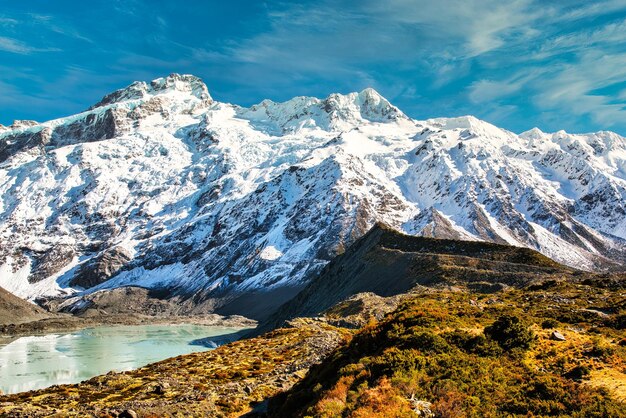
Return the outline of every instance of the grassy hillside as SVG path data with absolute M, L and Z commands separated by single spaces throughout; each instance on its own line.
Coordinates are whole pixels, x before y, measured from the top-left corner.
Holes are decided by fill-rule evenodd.
M 484 295 L 469 291 L 422 288 L 405 295 L 387 299 L 372 295 L 359 295 L 328 310 L 326 317 L 294 320 L 289 326 L 258 337 L 225 345 L 213 351 L 176 357 L 130 372 L 107 374 L 76 385 L 63 385 L 32 392 L 0 397 L 0 416 L 87 416 L 110 417 L 130 408 L 141 417 L 193 416 L 232 417 L 236 416 L 303 417 L 425 417 L 569 416 L 580 417 L 626 417 L 626 279 L 617 275 L 576 283 L 556 280 Z M 366 324 L 359 330 L 338 327 L 342 318 L 350 324 Z M 556 329 L 566 340 L 561 342 L 550 337 Z
M 613 289 L 555 282 L 544 288 L 517 290 L 489 296 L 461 292 L 431 291 L 408 298 L 382 321 L 371 323 L 358 332 L 350 342 L 337 350 L 321 364 L 312 368 L 306 378 L 292 389 L 274 398 L 271 403 L 270 416 L 293 417 L 413 417 L 418 416 L 461 417 L 532 416 L 615 417 L 626 416 L 626 358 L 624 281 Z M 552 334 L 556 329 L 566 341 L 555 340 Z

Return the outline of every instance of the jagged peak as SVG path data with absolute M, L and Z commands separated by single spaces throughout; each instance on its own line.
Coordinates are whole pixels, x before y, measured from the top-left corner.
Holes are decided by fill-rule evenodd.
M 362 92 L 357 93 L 357 97 L 361 104 L 381 104 L 387 107 L 393 108 L 397 110 L 397 107 L 391 104 L 389 100 L 388 100 L 372 87 L 368 87 L 361 91 Z
M 10 126 L 6 128 L 11 129 L 15 129 L 26 128 L 36 126 L 40 124 L 39 122 L 32 120 L 14 120 L 13 124 Z
M 91 109 L 129 100 L 136 100 L 155 95 L 167 93 L 175 91 L 189 94 L 201 100 L 211 100 L 211 97 L 205 84 L 200 78 L 193 75 L 172 73 L 168 76 L 155 79 L 148 83 L 141 81 L 136 81 L 126 87 L 104 96 L 102 100 L 90 108 Z
M 570 136 L 565 130 L 560 130 L 552 134 L 552 137 L 555 139 L 561 139 L 566 138 Z
M 298 130 L 304 127 L 315 127 L 327 130 L 344 130 L 364 121 L 385 123 L 409 118 L 372 88 L 367 88 L 362 91 L 345 94 L 333 93 L 324 99 L 307 96 L 298 96 L 283 102 L 275 102 L 271 100 L 265 100 L 246 109 L 240 108 L 238 113 L 243 118 L 265 122 L 272 121 L 283 129 L 292 130 Z
M 406 117 L 398 108 L 394 106 L 384 97 L 371 87 L 369 87 L 359 92 L 355 92 L 347 94 L 334 93 L 328 96 L 323 102 L 325 104 L 327 112 L 341 112 L 347 110 L 354 114 L 357 113 L 364 119 L 376 122 L 382 122 Z
M 330 100 L 334 100 L 342 102 L 351 102 L 356 104 L 361 105 L 365 103 L 382 103 L 387 105 L 392 106 L 390 102 L 384 97 L 374 89 L 372 87 L 368 87 L 359 92 L 353 92 L 345 94 L 339 93 L 332 93 L 323 100 L 329 101 Z
M 388 102 L 380 93 L 373 88 L 372 87 L 368 87 L 359 92 L 359 96 L 364 97 L 375 98 L 376 100 L 380 100 L 380 99 L 384 100 Z
M 521 138 L 528 139 L 535 139 L 533 140 L 544 138 L 547 134 L 537 127 L 533 127 L 533 128 L 527 131 L 523 132 L 519 135 Z

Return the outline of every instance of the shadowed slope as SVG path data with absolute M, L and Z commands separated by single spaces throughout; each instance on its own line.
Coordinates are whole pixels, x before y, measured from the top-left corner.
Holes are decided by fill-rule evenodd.
M 534 280 L 561 274 L 571 274 L 573 270 L 561 265 L 531 249 L 474 241 L 462 241 L 410 236 L 396 231 L 382 224 L 376 224 L 371 230 L 323 269 L 319 276 L 315 279 L 293 299 L 285 304 L 260 327 L 257 332 L 266 331 L 281 325 L 284 320 L 300 316 L 316 315 L 352 295 L 363 292 L 372 292 L 381 296 L 389 296 L 405 293 L 416 286 L 463 285 L 477 289 L 488 289 L 496 285 L 522 286 Z
M 13 324 L 37 320 L 52 316 L 39 307 L 20 298 L 0 287 L 0 325 Z

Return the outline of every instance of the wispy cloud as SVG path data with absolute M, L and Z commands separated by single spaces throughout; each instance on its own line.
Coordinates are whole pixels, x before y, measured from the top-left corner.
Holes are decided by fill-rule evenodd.
M 13 38 L 5 37 L 0 37 L 0 50 L 13 53 L 27 55 L 36 52 L 50 52 L 61 51 L 57 48 L 39 48 L 28 44 Z
M 514 39 L 520 41 L 525 37 L 533 34 L 532 24 L 541 14 L 541 10 L 536 8 L 531 0 L 516 0 L 505 2 L 494 0 L 468 0 L 461 2 L 453 0 L 429 1 L 391 0 L 385 3 L 370 1 L 365 2 L 366 8 L 374 14 L 382 16 L 383 22 L 402 24 L 409 34 L 419 34 L 421 39 L 434 39 L 440 47 L 446 49 L 451 48 L 457 56 L 471 57 L 483 54 L 498 48 Z
M 535 34 L 531 24 L 540 16 L 540 11 L 531 6 L 530 0 L 518 0 L 505 3 L 495 0 L 469 0 L 462 2 L 451 0 L 432 1 L 392 0 L 383 3 L 376 1 L 366 0 L 359 2 L 341 2 L 345 7 L 337 7 L 336 2 L 322 1 L 313 9 L 304 5 L 296 4 L 281 10 L 267 13 L 272 24 L 269 30 L 237 44 L 230 50 L 233 56 L 245 62 L 280 65 L 310 71 L 319 70 L 318 66 L 356 62 L 385 62 L 396 61 L 414 63 L 433 57 L 469 58 L 487 53 L 514 39 L 520 43 L 523 38 Z
M 541 123 L 560 128 L 559 118 L 570 127 L 614 127 L 625 131 L 626 69 L 626 2 L 622 0 L 557 0 L 545 3 L 539 0 L 437 0 L 363 0 L 269 1 L 251 11 L 227 7 L 211 10 L 200 6 L 201 0 L 193 0 L 188 12 L 143 0 L 111 0 L 80 11 L 96 21 L 94 28 L 85 25 L 70 14 L 30 13 L 0 15 L 0 51 L 13 53 L 17 61 L 64 48 L 64 54 L 44 55 L 60 64 L 39 88 L 66 96 L 78 90 L 90 105 L 96 95 L 111 87 L 120 87 L 137 79 L 148 79 L 171 72 L 193 72 L 205 78 L 216 98 L 246 104 L 268 97 L 279 100 L 296 95 L 324 95 L 334 91 L 348 92 L 372 85 L 414 117 L 425 117 L 473 113 L 515 131 Z M 223 12 L 225 16 L 212 21 L 213 31 L 189 22 L 202 13 L 206 19 Z M 121 20 L 129 29 L 123 32 L 115 29 Z M 62 79 L 66 92 L 55 90 Z M 71 62 L 63 61 L 72 54 L 79 58 Z M 98 63 L 83 62 L 97 56 Z M 3 75 L 0 80 L 7 83 L 10 77 Z M 108 16 L 100 21 L 100 12 Z
M 86 42 L 93 43 L 93 40 L 81 33 L 71 24 L 53 16 L 33 13 L 28 13 L 26 18 L 19 23 L 24 26 L 38 27 L 41 29 Z
M 506 80 L 498 81 L 482 79 L 471 84 L 469 88 L 469 97 L 472 102 L 478 104 L 496 101 L 496 100 L 516 94 L 523 88 L 528 79 L 526 78 L 511 78 Z
M 72 25 L 66 22 L 61 21 L 53 16 L 33 13 L 28 13 L 18 16 L 0 16 L 0 28 L 4 28 L 4 32 L 0 38 L 0 50 L 25 55 L 40 52 L 57 52 L 63 50 L 56 46 L 36 46 L 19 38 L 25 38 L 25 34 L 33 34 L 42 40 L 47 40 L 51 33 L 59 34 L 71 38 L 86 42 L 93 43 L 91 39 L 83 35 Z
M 543 122 L 552 127 L 561 127 L 567 124 L 581 130 L 590 123 L 603 128 L 626 129 L 626 97 L 619 96 L 620 89 L 615 86 L 626 81 L 626 21 L 622 12 L 626 9 L 625 2 L 609 0 L 591 3 L 574 2 L 568 3 L 553 3 L 544 10 L 545 16 L 536 18 L 535 27 L 539 28 L 528 45 L 507 43 L 507 52 L 493 55 L 481 63 L 489 68 L 488 76 L 473 80 L 466 90 L 467 98 L 473 103 L 484 106 L 488 109 L 508 106 L 512 103 L 524 103 L 526 112 L 533 112 L 537 123 Z M 497 70 L 506 67 L 506 72 Z M 507 121 L 506 117 L 497 121 Z
M 554 56 L 572 52 L 579 53 L 594 48 L 600 47 L 608 49 L 613 49 L 626 45 L 626 19 L 608 23 L 600 27 L 587 30 L 578 30 L 545 39 L 538 51 L 530 57 L 535 60 L 546 59 Z
M 18 22 L 16 19 L 0 16 L 0 26 L 4 27 L 13 26 L 17 24 Z

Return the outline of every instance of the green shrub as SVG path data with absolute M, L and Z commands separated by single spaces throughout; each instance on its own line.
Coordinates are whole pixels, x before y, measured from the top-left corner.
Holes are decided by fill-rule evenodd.
M 535 338 L 534 334 L 518 317 L 511 315 L 502 315 L 493 324 L 485 328 L 485 335 L 498 343 L 503 349 L 508 350 L 516 348 L 525 349 L 530 348 Z
M 580 365 L 575 367 L 567 373 L 566 372 L 565 377 L 575 380 L 580 380 L 584 379 L 588 377 L 590 373 L 590 368 L 584 365 Z
M 487 338 L 483 335 L 473 335 L 464 331 L 455 330 L 444 335 L 444 337 L 448 343 L 455 346 L 468 353 L 475 354 L 484 357 L 493 357 L 501 355 L 502 351 L 499 345 L 492 340 Z
M 451 348 L 445 339 L 431 331 L 423 331 L 416 327 L 417 328 L 410 329 L 404 337 L 399 340 L 402 346 L 408 348 L 412 348 L 420 350 L 424 352 L 433 353 L 443 353 L 448 352 Z
M 622 330 L 626 329 L 626 314 L 620 314 L 612 317 L 605 321 L 606 325 L 607 326 L 611 327 L 617 330 Z
M 552 318 L 550 318 L 545 320 L 541 323 L 541 327 L 544 329 L 553 329 L 558 327 L 560 323 L 556 320 Z
M 397 371 L 408 371 L 422 368 L 425 364 L 425 360 L 421 352 L 413 349 L 403 350 L 393 347 L 386 350 L 382 355 L 375 358 L 369 365 L 372 370 L 373 375 L 377 377 L 385 375 L 387 376 L 391 376 Z

